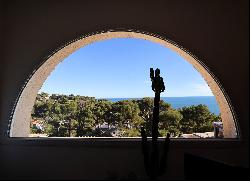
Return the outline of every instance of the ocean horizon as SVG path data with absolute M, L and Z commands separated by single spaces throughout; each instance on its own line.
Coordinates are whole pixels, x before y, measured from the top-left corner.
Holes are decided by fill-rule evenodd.
M 207 106 L 209 106 L 208 107 L 210 111 L 211 112 L 217 115 L 221 114 L 220 113 L 219 107 L 214 96 L 188 96 L 184 97 L 161 97 L 161 101 L 162 100 L 165 102 L 170 103 L 173 108 L 178 109 L 187 106 L 203 104 Z M 98 98 L 101 99 L 105 99 L 115 102 L 123 100 L 131 100 L 142 99 L 140 98 Z M 153 98 L 152 96 L 151 98 Z

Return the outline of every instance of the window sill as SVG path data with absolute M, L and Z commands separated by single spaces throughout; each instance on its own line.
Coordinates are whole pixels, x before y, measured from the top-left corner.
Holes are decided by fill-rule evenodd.
M 13 137 L 2 140 L 2 145 L 17 146 L 40 146 L 59 147 L 57 146 L 64 147 L 87 147 L 85 148 L 94 147 L 103 147 L 101 148 L 110 147 L 114 148 L 131 147 L 136 147 L 141 146 L 141 138 L 104 138 L 106 137 L 98 138 L 76 138 L 72 137 L 68 138 L 63 137 L 45 138 L 32 138 L 28 137 L 24 138 L 20 137 Z M 216 138 L 202 138 L 204 139 L 196 138 L 172 138 L 170 144 L 170 150 L 172 146 L 176 149 L 197 149 L 195 148 L 203 149 L 207 149 L 207 148 L 211 149 L 216 148 L 216 149 L 223 148 L 229 148 L 239 147 L 242 141 L 240 139 L 234 138 L 214 139 Z M 158 138 L 159 143 L 160 147 L 164 142 L 164 138 Z M 152 138 L 148 138 L 149 143 Z

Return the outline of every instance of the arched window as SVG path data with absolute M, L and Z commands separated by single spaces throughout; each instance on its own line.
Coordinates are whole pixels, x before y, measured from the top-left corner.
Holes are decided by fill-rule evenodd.
M 32 125 L 37 132 L 37 129 L 43 132 L 42 123 L 46 117 L 47 129 L 52 129 L 55 131 L 50 135 L 59 136 L 94 136 L 98 135 L 105 136 L 138 136 L 141 124 L 149 121 L 151 117 L 147 120 L 145 117 L 142 106 L 152 104 L 152 100 L 153 94 L 150 83 L 149 74 L 149 67 L 160 68 L 162 72 L 163 77 L 166 82 L 166 93 L 161 95 L 163 99 L 162 105 L 163 109 L 160 115 L 162 121 L 160 133 L 163 137 L 167 131 L 171 131 L 174 137 L 205 137 L 201 132 L 211 131 L 211 126 L 213 126 L 217 136 L 219 136 L 221 126 L 223 123 L 223 138 L 238 138 L 238 131 L 232 107 L 226 94 L 216 78 L 208 68 L 199 60 L 183 48 L 168 40 L 152 34 L 129 31 L 108 31 L 88 36 L 82 37 L 70 43 L 53 54 L 37 69 L 27 82 L 22 91 L 17 101 L 12 119 L 11 118 L 10 137 L 27 137 L 30 133 L 30 121 L 32 116 Z M 198 115 L 207 110 L 206 106 L 198 105 L 182 108 L 175 105 L 178 100 L 169 98 L 171 96 L 181 96 L 181 91 L 185 97 L 195 92 L 188 93 L 188 87 L 184 85 L 179 86 L 181 90 L 177 93 L 176 89 L 170 89 L 174 87 L 171 83 L 177 75 L 175 71 L 175 64 L 168 64 L 174 67 L 168 67 L 165 63 L 173 57 L 166 58 L 166 62 L 162 61 L 162 57 L 156 54 L 152 57 L 140 57 L 136 63 L 131 65 L 132 54 L 125 54 L 131 57 L 119 57 L 123 60 L 127 58 L 128 62 L 124 64 L 115 59 L 110 65 L 115 62 L 119 64 L 117 67 L 107 68 L 109 63 L 104 63 L 95 67 L 91 64 L 81 67 L 86 79 L 81 83 L 86 84 L 84 88 L 91 87 L 90 82 L 94 82 L 95 87 L 90 88 L 88 93 L 72 92 L 72 96 L 70 92 L 63 92 L 59 95 L 54 94 L 53 91 L 48 94 L 40 92 L 46 90 L 46 84 L 42 87 L 44 82 L 59 63 L 74 56 L 83 49 L 89 48 L 91 43 L 101 43 L 109 41 L 114 38 L 123 38 L 124 42 L 134 41 L 132 40 L 126 38 L 136 38 L 133 40 L 141 43 L 152 44 L 174 56 L 178 57 L 188 67 L 200 73 L 201 80 L 206 84 L 200 84 L 192 85 L 203 91 L 208 91 L 210 95 L 214 95 L 215 106 L 208 106 L 209 118 L 210 125 L 190 125 L 192 119 L 200 119 Z M 112 81 L 119 81 L 120 77 L 122 82 L 116 83 L 117 91 L 108 91 L 106 88 L 111 86 L 97 87 L 103 83 L 102 77 L 108 82 L 106 76 L 109 76 Z M 85 128 L 80 130 L 79 122 L 80 118 L 84 122 Z M 92 76 L 97 73 L 99 68 L 99 74 L 100 82 L 95 82 L 97 78 Z M 173 120 L 178 122 L 178 125 L 171 124 L 163 120 Z M 122 95 L 122 90 L 127 90 L 122 85 L 132 90 Z M 150 50 L 144 49 L 141 53 L 147 56 Z M 141 76 L 145 78 L 139 80 L 143 85 L 139 85 L 136 78 Z M 111 53 L 115 54 L 118 50 L 113 45 L 114 49 L 110 49 Z M 43 109 L 51 109 L 46 112 L 39 112 L 39 108 Z M 106 69 L 109 71 L 114 70 L 113 74 L 109 73 L 103 74 Z M 188 115 L 196 113 L 196 115 L 189 119 Z M 94 56 L 100 55 L 102 52 L 95 52 Z M 139 67 L 145 68 L 145 71 L 139 70 Z M 124 97 L 135 99 L 124 100 Z M 126 74 L 126 78 L 118 76 Z M 135 68 L 131 70 L 128 64 Z M 123 112 L 125 114 L 113 114 Z M 217 102 L 219 109 L 216 110 Z M 145 88 L 146 84 L 148 87 L 147 91 Z M 120 99 L 109 99 L 114 97 Z M 49 104 L 42 104 L 45 102 L 49 102 Z M 144 63 L 140 62 L 145 58 Z M 200 100 L 200 103 L 207 104 Z M 220 112 L 220 119 L 217 117 Z M 54 117 L 50 114 L 57 114 Z M 89 116 L 91 119 L 84 119 Z M 104 126 L 107 126 L 109 131 L 104 131 L 108 129 Z M 97 57 L 100 61 L 101 57 Z M 120 66 L 120 70 L 116 68 Z M 185 80 L 179 81 L 183 83 Z M 82 110 L 87 108 L 90 110 Z

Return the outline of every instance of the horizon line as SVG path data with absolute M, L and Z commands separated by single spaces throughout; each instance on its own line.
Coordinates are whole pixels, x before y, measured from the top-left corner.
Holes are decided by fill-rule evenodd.
M 100 98 L 95 97 L 95 98 L 100 99 L 113 99 L 117 98 L 130 99 L 135 99 L 149 97 L 149 98 L 153 98 L 155 97 L 146 96 L 142 97 L 108 97 L 102 98 L 104 97 Z M 206 96 L 163 96 L 160 98 L 176 98 L 179 97 L 177 98 L 182 97 L 216 97 L 213 95 L 208 95 Z
M 37 92 L 39 93 L 37 94 L 46 93 L 50 95 L 54 94 L 59 95 L 66 95 L 68 96 L 72 94 L 72 95 L 77 96 L 93 97 L 97 99 L 115 99 L 119 98 L 124 99 L 135 99 L 148 97 L 153 98 L 155 98 L 150 96 L 134 97 L 101 97 L 89 96 L 85 95 L 73 94 L 74 93 L 68 94 L 59 93 L 55 93 L 39 92 L 41 93 Z M 213 95 L 198 95 L 196 96 L 162 96 L 163 99 L 163 97 L 166 98 L 174 98 L 189 97 L 216 97 Z

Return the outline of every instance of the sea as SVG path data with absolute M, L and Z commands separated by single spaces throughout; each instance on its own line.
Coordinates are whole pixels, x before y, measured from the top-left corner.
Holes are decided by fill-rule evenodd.
M 207 106 L 208 106 L 209 109 L 211 113 L 213 113 L 217 115 L 221 114 L 220 113 L 219 107 L 214 96 L 191 96 L 189 97 L 161 97 L 161 101 L 162 100 L 165 102 L 170 103 L 172 107 L 176 109 L 181 108 L 187 106 L 203 104 Z M 123 100 L 139 99 L 141 98 L 105 98 L 108 100 L 115 102 Z

